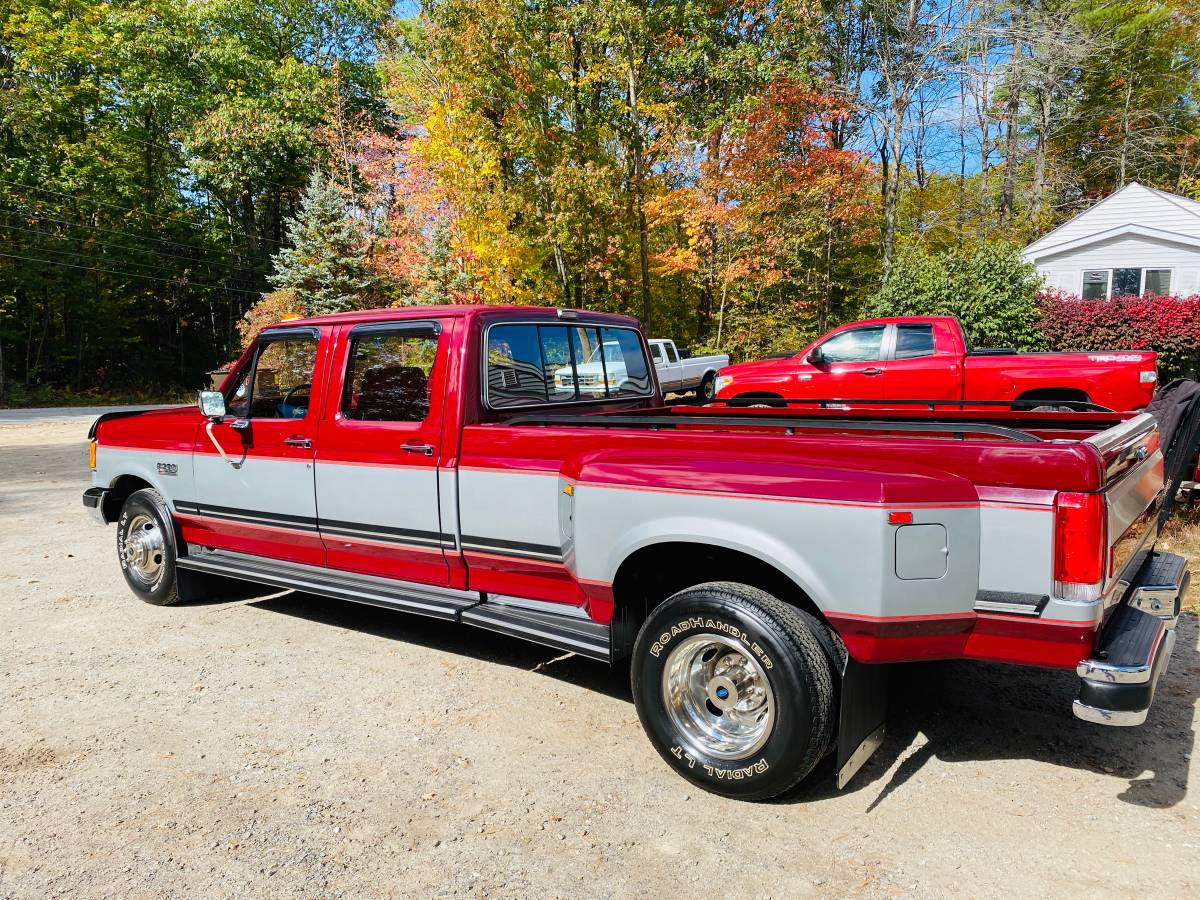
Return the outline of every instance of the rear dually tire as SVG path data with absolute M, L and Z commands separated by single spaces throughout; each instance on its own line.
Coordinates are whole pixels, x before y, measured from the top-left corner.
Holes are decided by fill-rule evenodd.
M 808 775 L 830 748 L 835 727 L 835 669 L 817 633 L 824 627 L 814 617 L 756 588 L 732 582 L 715 582 L 694 586 L 671 596 L 652 612 L 641 629 L 634 647 L 631 671 L 634 702 L 645 731 L 662 758 L 683 777 L 707 791 L 736 799 L 763 800 L 786 792 Z

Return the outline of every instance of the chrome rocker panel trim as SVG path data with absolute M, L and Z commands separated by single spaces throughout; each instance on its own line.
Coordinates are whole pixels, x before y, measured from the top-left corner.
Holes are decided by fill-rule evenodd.
M 551 604 L 497 595 L 495 601 L 485 594 L 421 584 L 219 550 L 209 550 L 190 544 L 187 553 L 176 561 L 180 569 L 263 584 L 472 625 L 606 662 L 611 658 L 610 627 L 580 615 L 580 609 L 566 606 L 560 613 Z

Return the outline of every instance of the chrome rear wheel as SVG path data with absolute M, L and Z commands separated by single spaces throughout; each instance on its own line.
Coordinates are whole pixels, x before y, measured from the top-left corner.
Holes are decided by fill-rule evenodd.
M 663 700 L 670 720 L 694 751 L 721 759 L 737 760 L 750 756 L 768 740 L 774 720 L 775 701 L 773 691 L 762 668 L 738 642 L 724 635 L 706 634 L 688 638 L 672 650 L 667 659 L 662 678 Z

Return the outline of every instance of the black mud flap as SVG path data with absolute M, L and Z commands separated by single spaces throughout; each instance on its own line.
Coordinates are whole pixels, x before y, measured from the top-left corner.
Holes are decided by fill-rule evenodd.
M 885 664 L 868 665 L 857 662 L 847 655 L 843 668 L 840 698 L 836 783 L 839 789 L 844 788 L 882 743 L 885 730 L 889 666 Z

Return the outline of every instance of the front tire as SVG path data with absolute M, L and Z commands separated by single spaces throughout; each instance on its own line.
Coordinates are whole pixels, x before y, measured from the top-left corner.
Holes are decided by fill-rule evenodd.
M 161 606 L 179 603 L 174 532 L 172 523 L 161 495 L 155 490 L 147 488 L 133 492 L 125 501 L 117 525 L 117 544 L 118 556 L 126 582 L 135 595 L 145 602 Z
M 834 670 L 817 634 L 822 625 L 810 615 L 758 589 L 743 584 L 716 582 L 691 587 L 669 598 L 652 612 L 636 638 L 632 663 L 632 687 L 637 712 L 649 738 L 665 761 L 692 783 L 714 793 L 738 799 L 763 800 L 784 793 L 806 777 L 830 748 L 834 727 Z

